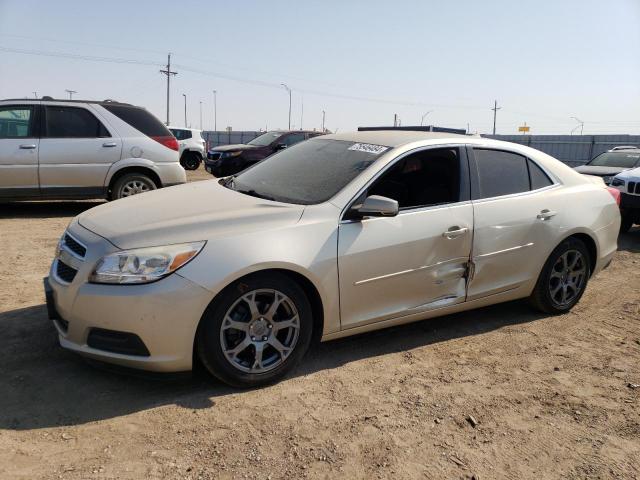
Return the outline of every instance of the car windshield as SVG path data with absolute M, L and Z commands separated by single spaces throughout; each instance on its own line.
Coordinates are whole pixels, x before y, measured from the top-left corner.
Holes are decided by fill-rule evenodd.
M 615 167 L 624 168 L 632 168 L 640 162 L 640 152 L 625 152 L 619 151 L 617 152 L 605 152 L 593 159 L 588 165 L 591 166 Z
M 272 143 L 272 142 L 283 134 L 280 132 L 268 132 L 259 136 L 248 142 L 249 145 L 262 146 L 266 146 Z
M 251 195 L 282 202 L 309 205 L 328 201 L 390 148 L 385 146 L 365 144 L 346 141 L 326 139 L 312 139 L 292 146 L 266 159 L 228 181 L 226 187 Z

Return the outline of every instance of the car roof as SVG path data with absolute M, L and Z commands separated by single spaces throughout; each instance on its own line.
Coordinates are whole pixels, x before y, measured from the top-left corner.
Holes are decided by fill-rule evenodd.
M 197 131 L 201 131 L 203 130 L 188 127 L 184 127 L 168 125 L 167 128 L 170 129 L 180 130 Z
M 69 103 L 88 104 L 111 105 L 118 105 L 131 107 L 138 108 L 145 108 L 134 105 L 109 99 L 101 100 L 83 100 L 79 99 L 75 100 L 64 99 L 42 98 L 14 98 L 12 99 L 0 99 L 0 103 L 7 102 L 18 102 L 22 103 L 26 102 L 30 103 L 37 102 L 50 102 Z
M 448 139 L 454 142 L 466 141 L 472 138 L 467 135 L 448 133 L 393 130 L 376 130 L 374 131 L 362 131 L 331 134 L 323 136 L 323 139 L 331 139 L 388 146 L 389 147 L 395 147 L 419 141 L 434 140 L 439 140 L 443 141 Z

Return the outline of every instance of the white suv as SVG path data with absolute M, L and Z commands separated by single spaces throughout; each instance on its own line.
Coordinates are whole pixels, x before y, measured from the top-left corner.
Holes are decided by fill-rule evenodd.
M 179 142 L 180 164 L 187 170 L 196 170 L 200 165 L 205 155 L 206 144 L 201 135 L 201 130 L 186 128 L 171 127 L 170 125 L 169 129 Z
M 105 198 L 116 199 L 159 188 L 186 182 L 186 174 L 178 160 L 178 142 L 165 126 L 144 108 L 112 101 L 104 102 L 55 100 L 44 96 L 42 100 L 0 100 L 0 200 Z

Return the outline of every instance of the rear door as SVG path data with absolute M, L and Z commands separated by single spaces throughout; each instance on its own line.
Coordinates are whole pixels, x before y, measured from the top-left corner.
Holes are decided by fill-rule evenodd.
M 0 105 L 0 198 L 32 197 L 39 195 L 38 174 L 38 148 L 39 144 L 38 131 L 38 105 L 33 104 L 27 105 Z
M 397 200 L 400 208 L 399 214 L 391 218 L 367 218 L 360 220 L 343 220 L 339 226 L 338 261 L 339 271 L 341 324 L 343 329 L 426 311 L 465 301 L 467 267 L 472 246 L 473 210 L 469 197 L 467 160 L 464 147 L 453 147 L 421 149 L 399 159 L 392 165 L 361 195 L 357 201 L 371 195 L 379 195 Z
M 517 153 L 504 150 L 481 148 L 470 148 L 472 191 L 474 214 L 474 233 L 472 259 L 475 271 L 468 287 L 468 301 L 474 299 L 513 290 L 537 278 L 550 250 L 554 248 L 559 234 L 558 214 L 565 207 L 559 187 L 545 171 L 532 160 Z
M 40 143 L 39 170 L 41 194 L 46 195 L 100 195 L 104 193 L 105 178 L 110 167 L 121 158 L 122 140 L 113 132 L 88 108 L 71 104 L 43 105 L 43 133 Z

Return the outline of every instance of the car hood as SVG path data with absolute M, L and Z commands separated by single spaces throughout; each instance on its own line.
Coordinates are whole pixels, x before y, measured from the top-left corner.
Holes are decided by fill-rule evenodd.
M 576 171 L 582 174 L 594 175 L 597 176 L 610 176 L 615 175 L 627 169 L 620 167 L 594 166 L 585 165 L 574 168 Z
M 220 236 L 232 235 L 276 228 L 293 224 L 299 220 L 304 210 L 304 206 L 280 203 L 249 196 L 223 187 L 214 179 L 165 188 L 104 204 L 86 211 L 77 217 L 79 225 L 105 238 L 119 248 L 124 249 L 205 240 Z
M 637 168 L 626 170 L 617 175 L 616 174 L 616 178 L 621 179 L 627 181 L 640 181 L 640 167 L 637 167 Z
M 254 149 L 259 147 L 254 145 L 242 144 L 234 144 L 230 145 L 226 145 L 214 147 L 209 151 L 216 152 L 223 152 L 243 150 L 249 150 Z

